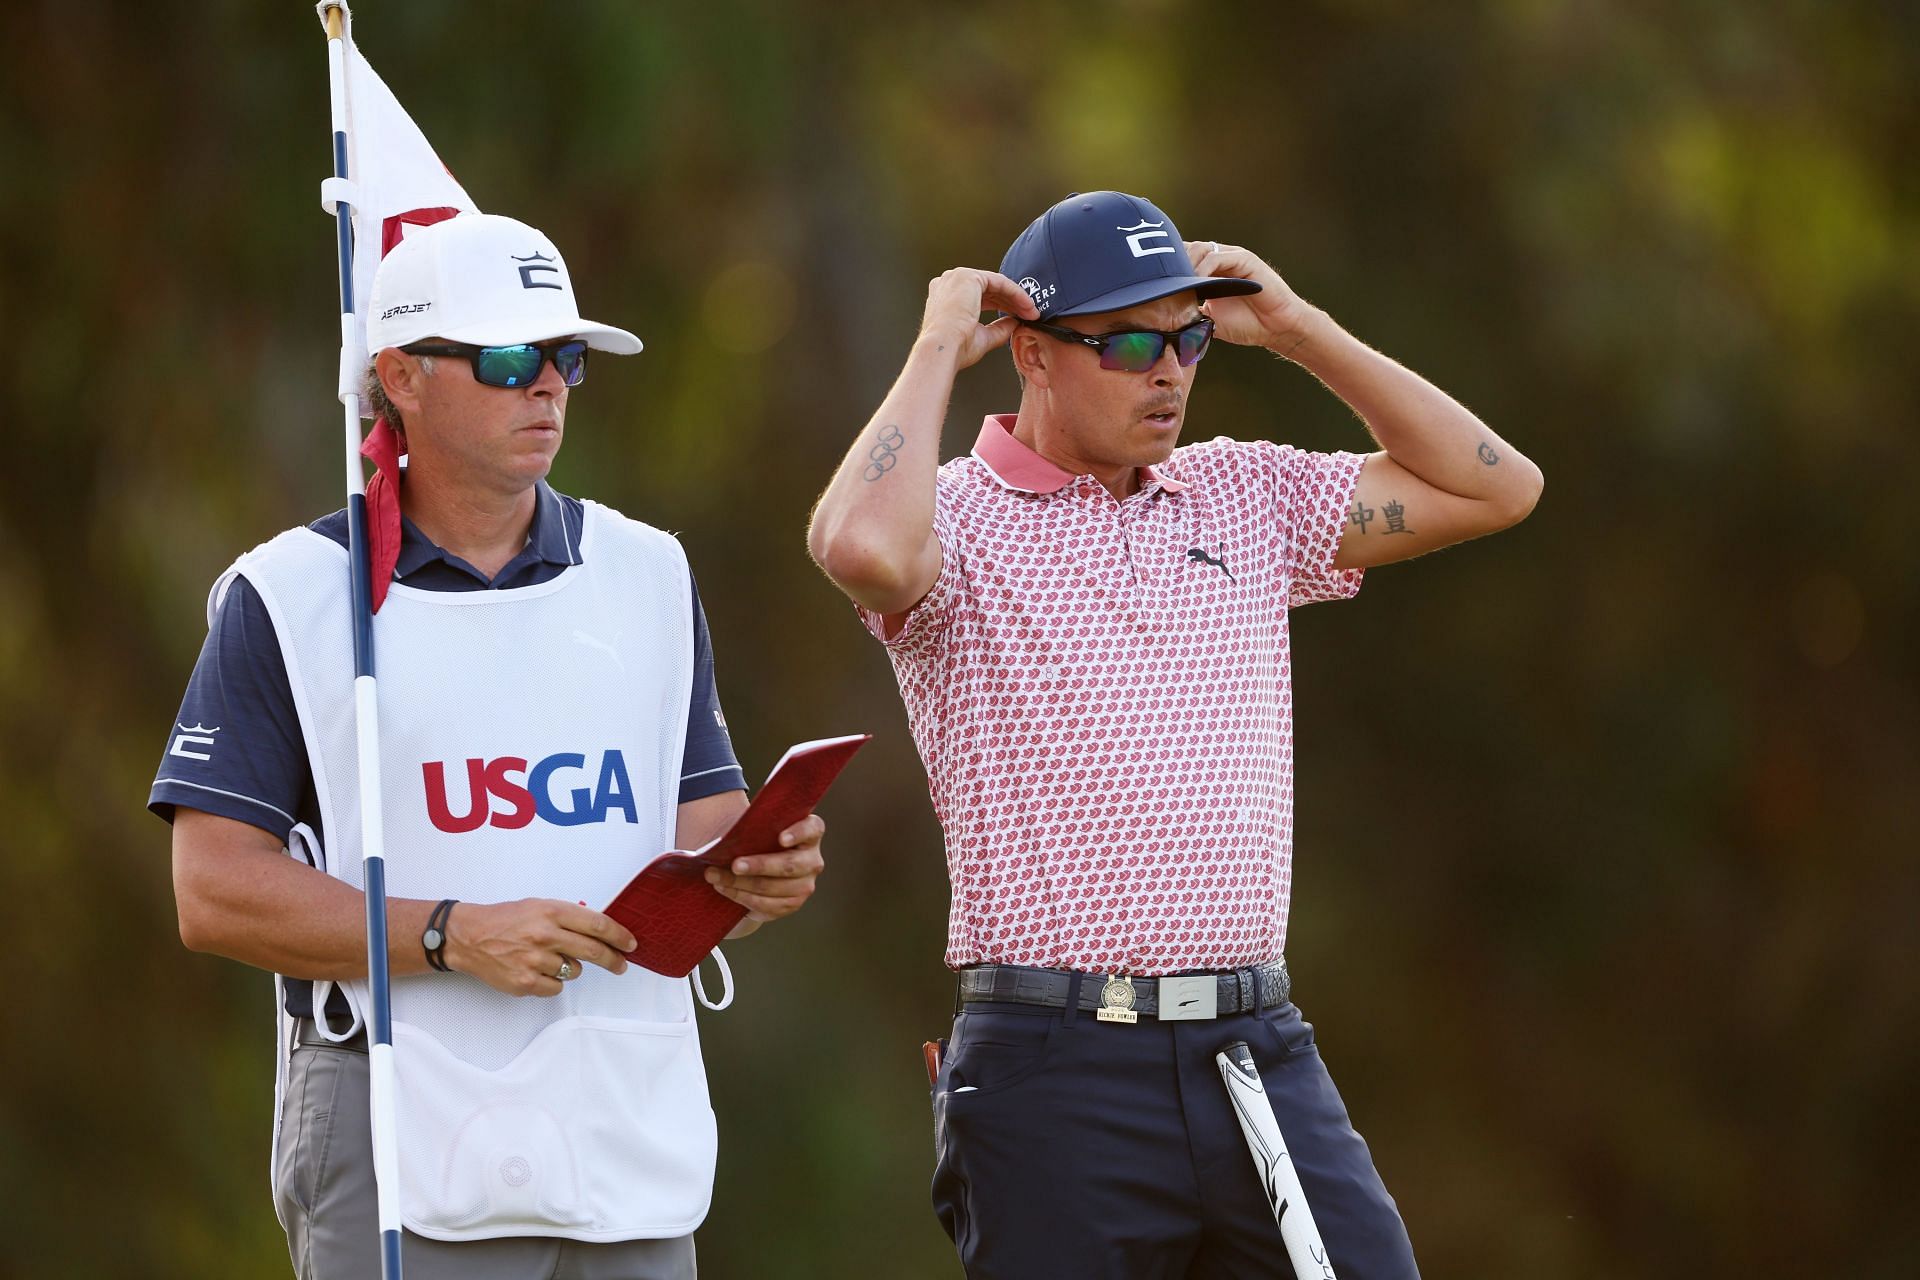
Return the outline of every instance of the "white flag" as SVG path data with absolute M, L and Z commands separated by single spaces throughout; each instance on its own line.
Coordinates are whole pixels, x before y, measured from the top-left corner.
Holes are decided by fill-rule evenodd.
M 353 209 L 354 257 L 352 279 L 357 351 L 366 352 L 365 310 L 379 261 L 412 227 L 425 226 L 462 213 L 480 212 L 393 94 L 353 43 L 350 16 L 345 34 L 345 86 L 348 145 L 348 177 L 358 191 Z

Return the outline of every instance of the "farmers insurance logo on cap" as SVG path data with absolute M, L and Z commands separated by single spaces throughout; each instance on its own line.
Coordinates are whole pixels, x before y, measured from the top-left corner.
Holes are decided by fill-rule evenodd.
M 1057 291 L 1057 285 L 1050 284 L 1043 286 L 1035 277 L 1028 275 L 1018 281 L 1019 285 L 1030 297 L 1042 314 L 1046 313 L 1052 305 L 1052 299 Z
M 1058 317 L 1119 310 L 1191 289 L 1201 298 L 1256 293 L 1261 287 L 1251 280 L 1195 276 L 1178 230 L 1168 216 L 1147 200 L 1113 190 L 1071 196 L 1046 211 L 1019 236 L 1002 260 L 1001 273 L 1017 281 L 1044 315 Z
M 368 307 L 368 354 L 430 338 L 482 346 L 510 345 L 578 336 L 595 349 L 621 355 L 640 352 L 641 341 L 628 331 L 581 318 L 564 258 L 548 237 L 529 225 L 497 214 L 465 214 L 426 224 L 408 226 L 381 263 L 374 280 Z

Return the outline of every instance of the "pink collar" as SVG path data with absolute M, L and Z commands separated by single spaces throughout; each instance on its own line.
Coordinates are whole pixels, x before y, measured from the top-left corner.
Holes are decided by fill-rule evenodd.
M 1075 480 L 1076 476 L 1043 457 L 1012 435 L 1017 418 L 1016 413 L 986 416 L 972 452 L 999 484 L 1011 490 L 1036 494 L 1052 494 Z M 1155 467 L 1140 468 L 1142 486 L 1157 484 L 1168 492 L 1178 492 L 1186 488 L 1186 483 L 1163 475 Z

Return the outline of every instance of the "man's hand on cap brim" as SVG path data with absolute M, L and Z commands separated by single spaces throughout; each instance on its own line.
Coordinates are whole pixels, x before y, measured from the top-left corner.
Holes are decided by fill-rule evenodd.
M 1207 299 L 1205 308 L 1214 321 L 1216 336 L 1234 344 L 1267 347 L 1284 353 L 1298 342 L 1314 309 L 1296 294 L 1270 265 L 1246 248 L 1207 241 L 1187 241 L 1183 243 L 1196 274 L 1211 277 L 1229 277 L 1254 281 L 1263 287 L 1257 293 Z

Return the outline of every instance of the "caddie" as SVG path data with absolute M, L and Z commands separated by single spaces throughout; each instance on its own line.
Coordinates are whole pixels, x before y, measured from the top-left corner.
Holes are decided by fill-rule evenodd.
M 959 974 L 959 1007 L 935 1079 L 935 1206 L 971 1278 L 1269 1277 L 1293 1272 L 1213 1058 L 1232 1041 L 1249 1044 L 1340 1280 L 1416 1276 L 1409 1236 L 1291 998 L 1284 954 L 1293 869 L 1290 608 L 1355 595 L 1364 570 L 1514 525 L 1532 509 L 1543 483 L 1535 465 L 1431 383 L 1356 340 L 1246 248 L 1183 240 L 1169 217 L 1146 199 L 1108 190 L 1068 197 L 1018 236 L 997 271 L 956 267 L 931 282 L 921 328 L 899 378 L 836 472 L 814 515 L 809 549 L 888 650 L 942 827 L 952 895 L 945 959 Z M 1364 421 L 1378 447 L 1364 455 L 1221 437 L 1180 445 L 1201 361 L 1215 339 L 1275 352 L 1314 374 Z M 1006 345 L 1022 385 L 1017 413 L 987 417 L 968 455 L 940 464 L 940 433 L 956 373 Z
M 706 624 L 684 552 L 673 536 L 546 484 L 590 352 L 639 353 L 633 333 L 580 318 L 565 262 L 545 234 L 510 218 L 472 213 L 414 230 L 380 264 L 369 306 L 369 401 L 380 413 L 370 452 L 405 452 L 407 465 L 370 483 L 377 639 L 404 1265 L 408 1278 L 693 1277 L 693 1233 L 709 1206 L 717 1147 L 689 985 L 627 964 L 634 937 L 598 910 L 657 852 L 704 845 L 746 807 L 745 783 L 721 715 Z M 218 581 L 209 601 L 209 629 L 149 801 L 171 823 L 174 884 L 184 943 L 282 975 L 283 1024 L 272 1190 L 302 1280 L 362 1280 L 381 1271 L 368 1111 L 367 990 L 345 513 L 335 512 L 246 553 Z M 734 937 L 801 907 L 822 868 L 822 822 L 809 815 L 769 850 L 707 874 L 716 889 L 750 910 Z

